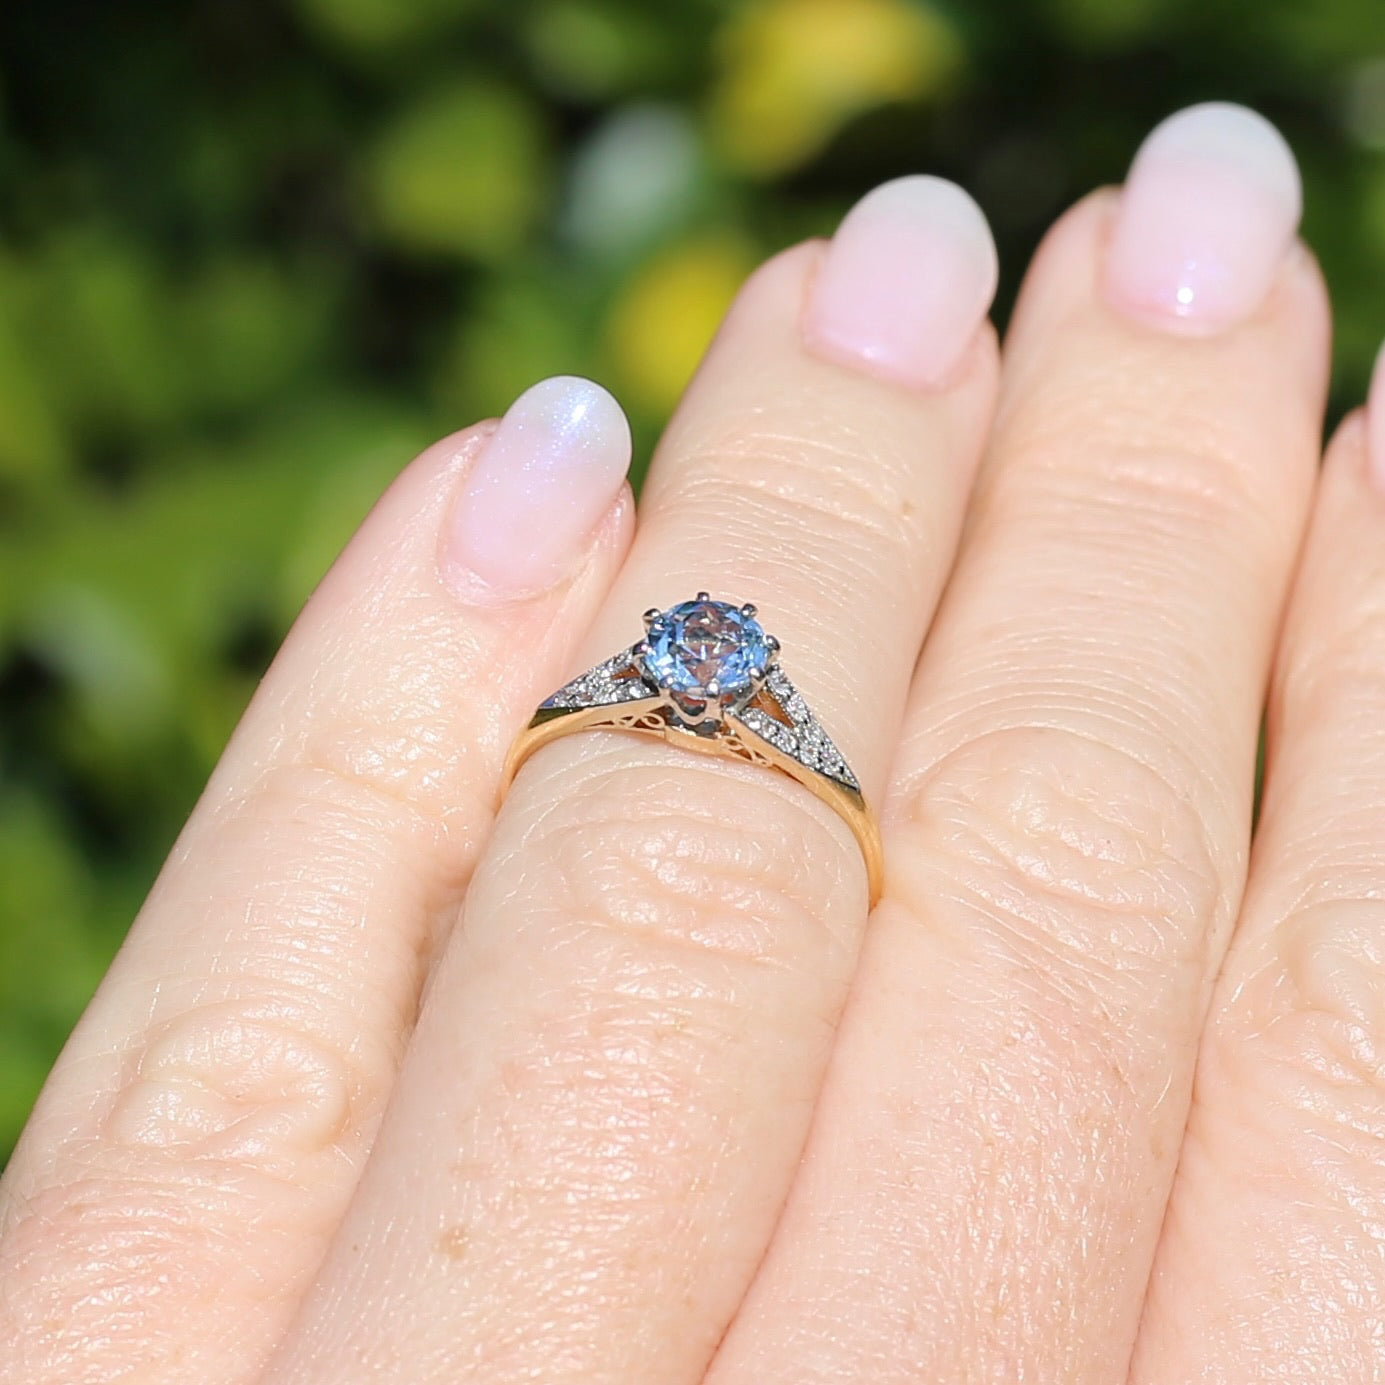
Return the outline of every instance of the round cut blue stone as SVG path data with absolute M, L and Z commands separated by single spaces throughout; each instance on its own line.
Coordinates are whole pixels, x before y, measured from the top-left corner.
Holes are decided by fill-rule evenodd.
M 645 675 L 663 690 L 678 695 L 698 695 L 714 681 L 723 699 L 747 692 L 754 681 L 764 676 L 769 660 L 769 641 L 757 621 L 729 603 L 701 599 L 681 603 L 659 614 L 650 625 L 647 636 L 648 650 L 644 660 Z

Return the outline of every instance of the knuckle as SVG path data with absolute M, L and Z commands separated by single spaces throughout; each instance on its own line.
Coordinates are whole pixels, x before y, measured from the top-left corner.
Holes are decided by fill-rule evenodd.
M 751 769 L 710 761 L 667 747 L 592 737 L 557 748 L 525 786 L 544 805 L 537 815 L 502 814 L 495 845 L 477 879 L 469 910 L 506 914 L 505 954 L 525 957 L 533 999 L 495 1071 L 495 1152 L 485 1163 L 545 1168 L 541 1190 L 506 1192 L 527 1201 L 522 1225 L 533 1226 L 532 1198 L 547 1198 L 575 1245 L 596 1225 L 641 1225 L 640 1243 L 657 1245 L 705 1193 L 707 1160 L 735 1159 L 746 1145 L 742 1093 L 779 1073 L 783 1045 L 823 1041 L 839 1008 L 862 914 L 858 869 L 829 818 Z M 516 1255 L 532 1253 L 533 1240 L 521 1231 Z M 455 1167 L 468 1180 L 476 1170 L 470 1160 Z
M 263 1173 L 335 1148 L 372 1092 L 381 1090 L 383 1075 L 361 1071 L 361 1065 L 311 1033 L 282 1007 L 262 1001 L 257 1008 L 231 1002 L 207 1005 L 177 1015 L 153 1033 L 137 1058 L 132 1079 L 119 1091 L 109 1116 L 109 1133 L 120 1147 L 235 1163 L 254 1163 Z
M 1262 1052 L 1300 1094 L 1296 1104 L 1319 1108 L 1324 1091 L 1334 1094 L 1329 1107 L 1336 1113 L 1368 1112 L 1373 1139 L 1385 1142 L 1385 1115 L 1380 1099 L 1385 1090 L 1385 900 L 1374 898 L 1319 898 L 1306 901 L 1277 926 L 1273 944 L 1277 965 L 1268 972 L 1288 982 L 1282 993 L 1247 991 L 1246 1002 L 1263 1013 L 1252 1021 L 1261 1037 Z
M 1224 907 L 1221 871 L 1205 825 L 1185 794 L 1168 778 L 1128 751 L 1065 728 L 1015 726 L 965 742 L 938 762 L 907 795 L 896 876 L 918 914 L 928 916 L 940 889 L 986 917 L 988 944 L 1055 981 L 1094 977 L 1143 989 L 1154 976 L 1167 977 L 1170 966 L 1204 967 L 1207 925 Z
M 558 790 L 554 801 L 566 805 L 545 814 L 541 840 L 530 839 L 525 859 L 543 872 L 534 885 L 565 919 L 587 934 L 605 937 L 619 948 L 674 949 L 727 965 L 790 967 L 811 972 L 836 965 L 841 949 L 851 946 L 845 921 L 855 912 L 851 862 L 831 823 L 785 795 L 723 765 L 708 770 L 679 753 L 676 768 L 658 761 L 631 764 L 623 746 L 613 767 L 583 766 L 583 783 Z
M 340 1166 L 358 1151 L 345 1147 L 359 1103 L 351 1063 L 283 1014 L 223 1003 L 179 1015 L 155 1030 L 139 1054 L 132 1077 L 122 1085 L 90 1134 L 67 1144 L 24 1192 L 13 1192 L 0 1253 L 0 1282 L 7 1286 L 3 1313 L 17 1338 L 9 1354 L 25 1361 L 27 1381 L 97 1380 L 137 1357 L 153 1367 L 165 1345 L 176 1354 L 189 1350 L 188 1325 L 200 1324 L 199 1343 L 216 1335 L 204 1329 L 207 1302 L 250 1309 L 253 1323 L 272 1302 L 290 1302 L 303 1289 L 303 1276 L 339 1211 Z M 276 1256 L 277 1274 L 264 1275 L 268 1254 Z

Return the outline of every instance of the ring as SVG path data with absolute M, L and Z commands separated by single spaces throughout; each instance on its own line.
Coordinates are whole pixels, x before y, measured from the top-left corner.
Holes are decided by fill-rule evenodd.
M 502 780 L 502 796 L 523 763 L 540 747 L 567 734 L 594 729 L 625 730 L 660 736 L 676 746 L 735 758 L 786 773 L 837 812 L 854 834 L 865 861 L 871 906 L 879 900 L 884 872 L 879 827 L 861 792 L 857 777 L 778 663 L 779 642 L 760 627 L 754 605 L 716 601 L 701 591 L 694 600 L 644 614 L 645 638 L 565 684 L 542 703 L 510 748 Z

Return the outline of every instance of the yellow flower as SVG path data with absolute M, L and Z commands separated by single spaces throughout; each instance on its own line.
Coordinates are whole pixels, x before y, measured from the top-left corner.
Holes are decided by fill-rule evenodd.
M 885 103 L 920 99 L 935 94 L 961 63 L 960 42 L 943 17 L 917 0 L 766 0 L 741 12 L 720 34 L 720 75 L 712 93 L 710 115 L 713 136 L 727 161 L 748 174 L 772 175 L 797 166 L 813 156 L 854 116 Z
M 660 414 L 672 407 L 695 369 L 733 296 L 756 259 L 750 247 L 723 234 L 683 243 L 654 258 L 634 276 L 616 302 L 607 323 L 607 342 L 623 395 L 632 405 Z

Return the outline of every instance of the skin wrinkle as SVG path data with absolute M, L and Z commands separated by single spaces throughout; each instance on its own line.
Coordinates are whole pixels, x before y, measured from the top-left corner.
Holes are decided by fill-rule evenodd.
M 789 824 L 784 837 L 750 856 L 746 864 L 757 871 L 767 864 L 777 864 L 808 849 L 801 836 L 800 815 L 810 818 L 816 831 L 828 833 L 836 845 L 812 854 L 819 867 L 829 860 L 845 860 L 845 875 L 857 869 L 849 853 L 857 850 L 849 831 L 830 810 L 789 779 L 734 762 L 693 757 L 678 749 L 615 732 L 585 736 L 580 743 L 568 742 L 549 759 L 549 751 L 540 752 L 530 762 L 544 778 L 536 780 L 535 805 L 524 827 L 523 844 L 530 848 L 581 789 L 601 798 L 612 822 L 624 822 L 622 782 L 633 772 L 654 792 L 665 791 L 673 801 L 684 801 L 690 774 L 714 792 L 732 797 L 742 817 L 747 794 L 774 806 L 767 822 Z M 753 814 L 764 826 L 765 818 Z M 710 817 L 714 825 L 723 819 Z
M 212 1284 L 222 1293 L 242 1293 L 264 1283 L 243 1253 L 243 1228 L 218 1230 L 220 1218 L 197 1215 L 226 1195 L 211 1184 L 167 1182 L 153 1166 L 141 1183 L 124 1176 L 114 1180 L 89 1180 L 47 1190 L 32 1200 L 26 1217 L 7 1238 L 14 1283 L 29 1259 L 41 1273 L 27 1276 L 26 1313 L 39 1321 L 90 1324 L 67 1334 L 14 1339 L 17 1350 L 28 1342 L 37 1347 L 26 1362 L 31 1378 L 103 1381 L 110 1378 L 106 1363 L 130 1341 L 130 1357 L 150 1367 L 183 1350 L 176 1336 L 146 1336 L 151 1299 L 205 1298 Z M 274 1176 L 257 1174 L 252 1205 L 264 1209 L 296 1207 L 310 1194 L 305 1184 L 283 1185 Z M 82 1249 L 95 1280 L 77 1289 L 65 1276 L 41 1270 L 54 1263 L 53 1251 L 72 1238 Z M 297 1213 L 287 1218 L 283 1235 L 290 1240 L 300 1235 Z M 198 1354 L 194 1348 L 184 1364 L 195 1371 Z M 236 1181 L 243 1186 L 248 1175 L 237 1169 Z
M 984 723 L 1003 731 L 1058 731 L 1116 748 L 1147 773 L 1166 773 L 1174 787 L 1194 801 L 1207 800 L 1209 815 L 1248 798 L 1248 785 L 1223 770 L 1220 784 L 1211 777 L 1217 772 L 1210 760 L 1202 758 L 1198 741 L 1183 746 L 1172 741 L 1178 709 L 1155 695 L 1148 682 L 1099 676 L 1100 658 L 1074 671 L 1070 683 L 1058 684 L 1051 674 L 1042 685 L 1014 690 L 995 680 L 1003 654 L 989 657 L 974 670 L 977 681 L 989 684 L 983 724 L 975 697 L 952 697 L 943 689 L 936 722 L 929 725 L 924 743 L 908 745 L 909 759 L 920 767 L 903 775 L 894 800 L 911 795 L 916 779 L 932 772 L 931 751 L 942 756 L 951 743 L 967 743 Z M 1030 657 L 1046 652 L 1039 648 L 1028 652 Z M 993 647 L 1006 643 L 993 637 Z
M 795 873 L 784 874 L 787 863 L 831 854 L 817 821 L 784 798 L 763 798 L 764 811 L 746 811 L 743 785 L 731 790 L 723 777 L 707 775 L 705 803 L 689 796 L 685 785 L 661 770 L 651 775 L 638 765 L 603 773 L 601 790 L 557 795 L 556 802 L 580 804 L 580 810 L 544 813 L 544 834 L 527 838 L 524 862 L 542 863 L 543 871 L 556 874 L 545 889 L 570 902 L 580 917 L 646 941 L 658 938 L 660 948 L 676 941 L 742 962 L 791 955 L 783 943 L 788 936 L 811 937 L 815 931 L 822 881 L 809 886 Z M 616 916 L 623 901 L 638 902 L 638 915 Z M 746 888 L 729 892 L 722 886 L 739 875 Z M 631 820 L 624 804 L 639 803 L 640 819 Z M 658 846 L 660 842 L 681 848 L 672 855 Z M 651 869 L 651 856 L 665 867 Z M 715 922 L 724 909 L 728 923 Z
M 741 495 L 736 504 L 736 519 L 727 520 L 721 513 L 727 501 L 709 490 L 692 492 L 686 514 L 695 515 L 704 504 L 707 512 L 706 532 L 724 535 L 731 544 L 753 545 L 760 559 L 792 570 L 800 559 L 798 543 L 805 526 L 823 534 L 823 559 L 837 569 L 844 581 L 857 583 L 870 574 L 878 581 L 884 566 L 880 546 L 887 543 L 890 559 L 905 557 L 898 524 L 892 525 L 893 534 L 860 526 L 855 518 L 843 516 L 826 502 L 809 501 L 802 497 L 780 498 L 751 490 Z M 840 587 L 843 594 L 851 590 L 848 586 Z M 873 553 L 876 565 L 868 566 Z
M 1194 733 L 1185 753 L 1182 746 L 1189 733 L 1178 729 L 1188 723 L 1188 710 L 1178 691 L 1185 683 L 1178 676 L 1188 657 L 1173 653 L 1168 677 L 1154 681 L 1132 668 L 1127 674 L 1117 633 L 1125 623 L 1113 618 L 1109 627 L 1097 627 L 1079 607 L 1073 607 L 1074 623 L 1089 632 L 1056 651 L 1070 664 L 1075 653 L 1086 655 L 1070 674 L 1074 705 L 1087 719 L 1106 698 L 1134 731 L 1148 730 L 1148 745 L 1140 738 L 1137 752 L 1157 759 L 1179 754 L 1192 761 L 1189 784 L 1216 773 L 1225 758 L 1216 754 L 1215 729 L 1210 725 Z M 1045 633 L 1001 623 L 987 640 L 965 653 L 969 661 L 982 661 L 968 676 L 968 701 L 962 705 L 971 714 L 977 704 L 969 689 L 973 679 L 987 684 L 986 715 L 1003 716 L 1008 701 L 1023 712 L 1025 697 L 1045 698 L 1051 707 L 1054 672 L 1045 674 L 1049 687 L 1014 686 L 1009 672 L 1017 660 L 1034 664 L 1052 638 Z M 1108 610 L 1123 598 L 1130 604 L 1132 619 L 1158 588 L 1167 602 L 1167 578 L 1156 585 L 1152 576 L 1156 559 L 1151 548 L 1149 584 L 1135 589 L 1126 575 L 1114 589 L 1107 583 L 1101 599 Z M 948 688 L 937 688 L 941 724 L 951 727 Z M 1170 651 L 1177 651 L 1184 642 L 1179 625 L 1170 625 L 1167 617 L 1157 616 L 1171 634 Z M 1116 724 L 1110 738 L 1137 749 L 1129 732 Z M 1259 694 L 1246 687 L 1235 701 L 1246 706 Z M 1236 782 L 1219 791 L 1224 795 L 1244 793 L 1244 786 Z M 1127 560 L 1140 561 L 1140 553 L 1127 546 Z M 945 736 L 930 733 L 931 741 L 946 745 Z M 1090 707 L 1083 701 L 1083 688 L 1090 688 Z M 1195 675 L 1198 666 L 1189 665 L 1185 678 Z M 998 530 L 992 528 L 988 540 L 995 543 Z M 1054 608 L 1057 615 L 1066 614 L 1061 603 Z M 1043 707 L 1032 710 L 1035 717 L 1043 717 Z M 1057 659 L 1044 658 L 1057 670 Z M 1104 628 L 1103 636 L 1091 631 Z
M 1316 707 L 1324 714 L 1341 717 L 1347 731 L 1355 724 L 1364 730 L 1371 726 L 1378 703 L 1378 687 L 1385 674 L 1385 597 L 1378 602 L 1362 602 L 1330 636 L 1326 632 L 1306 631 L 1296 634 L 1303 653 L 1278 681 L 1278 702 L 1295 720 L 1310 721 Z
M 460 803 L 445 793 L 446 784 L 468 784 L 467 760 L 475 753 L 457 727 L 458 710 L 483 691 L 476 686 L 480 660 L 475 652 L 460 662 L 453 696 L 444 704 L 411 693 L 408 677 L 393 671 L 378 695 L 348 714 L 326 712 L 310 747 L 300 746 L 283 759 L 309 764 L 352 780 L 409 810 L 414 817 L 447 827 L 459 816 L 465 821 L 482 811 L 472 794 L 464 793 Z M 455 658 L 431 660 L 426 651 L 419 652 L 419 663 L 430 666 L 429 677 L 436 678 L 438 669 L 453 666 Z M 503 667 L 490 675 L 504 677 Z
M 915 568 L 925 566 L 921 557 L 928 534 L 918 520 L 919 511 L 902 500 L 892 505 L 858 491 L 864 503 L 844 506 L 840 494 L 823 492 L 822 488 L 797 488 L 779 481 L 772 485 L 756 485 L 737 482 L 729 490 L 736 499 L 737 525 L 749 532 L 788 535 L 802 532 L 802 527 L 811 527 L 825 538 L 824 551 L 831 552 L 834 545 L 865 554 L 874 552 L 878 562 L 883 548 L 903 565 L 912 556 Z M 704 508 L 713 516 L 723 514 L 728 501 L 728 487 L 721 482 L 698 484 L 690 483 L 681 488 L 680 500 L 694 513 Z M 796 461 L 780 470 L 790 472 L 806 464 Z
M 695 470 L 668 482 L 664 491 L 679 498 L 707 490 L 722 495 L 730 487 L 823 505 L 826 516 L 863 517 L 891 521 L 880 526 L 888 532 L 898 520 L 919 518 L 918 502 L 924 489 L 919 483 L 918 457 L 911 452 L 892 462 L 876 456 L 877 465 L 864 474 L 859 464 L 864 442 L 854 428 L 839 439 L 820 433 L 809 439 L 794 434 L 764 435 L 703 445 L 706 449 Z M 747 470 L 747 461 L 773 461 L 772 471 Z M 945 453 L 945 443 L 934 442 L 935 451 Z M 843 495 L 856 503 L 842 506 Z
M 1129 701 L 1112 698 L 1112 728 L 1123 734 L 1104 737 L 1072 725 L 1069 718 L 1047 720 L 1017 693 L 1016 708 L 1029 714 L 1023 724 L 992 712 L 988 720 L 994 729 L 971 735 L 959 734 L 944 717 L 935 727 L 937 744 L 948 747 L 938 760 L 922 762 L 916 772 L 899 777 L 889 822 L 901 832 L 912 823 L 929 819 L 927 805 L 950 766 L 965 765 L 969 757 L 986 756 L 1002 765 L 1029 762 L 1028 757 L 1009 755 L 995 749 L 995 744 L 1018 743 L 1019 748 L 1052 737 L 1070 739 L 1073 749 L 1084 758 L 1105 754 L 1142 776 L 1147 788 L 1168 800 L 1173 818 L 1188 810 L 1194 813 L 1197 832 L 1206 849 L 1192 852 L 1209 875 L 1232 882 L 1244 873 L 1242 853 L 1213 852 L 1209 817 L 1195 809 L 1206 791 L 1198 792 L 1205 768 L 1173 753 L 1140 755 L 1128 746 Z M 1235 905 L 1228 887 L 1215 913 L 1225 913 Z M 1180 762 L 1190 772 L 1186 781 L 1169 770 Z M 1088 714 L 1094 707 L 1074 700 L 1074 708 Z M 1042 756 L 1033 758 L 1036 769 L 1043 769 Z M 968 723 L 975 724 L 975 711 L 969 711 Z M 1211 801 L 1221 807 L 1217 794 L 1210 794 Z M 1152 735 L 1149 744 L 1158 742 Z
M 1380 1093 L 1385 1087 L 1385 1063 L 1372 1033 L 1379 1025 L 1365 1026 L 1331 994 L 1324 995 L 1320 986 L 1305 990 L 1300 967 L 1286 973 L 1290 984 L 1279 998 L 1282 1006 L 1268 1017 L 1257 1035 L 1256 1061 L 1264 1063 L 1282 1102 L 1332 1124 L 1341 1139 L 1375 1147 L 1385 1143 L 1385 1119 L 1380 1110 Z M 1354 1150 L 1367 1166 L 1379 1160 L 1379 1149 Z
M 381 877 L 399 882 L 392 913 L 403 921 L 436 911 L 462 883 L 420 867 L 438 852 L 439 831 L 409 805 L 347 776 L 303 766 L 283 766 L 262 776 L 238 813 L 216 824 L 211 835 L 218 855 L 235 861 L 247 847 L 279 838 L 286 823 L 294 823 L 301 803 L 313 803 L 312 833 L 316 851 L 311 870 L 266 879 L 252 876 L 240 883 L 244 901 L 240 918 L 228 922 L 215 965 L 224 967 L 234 950 L 299 969 L 306 965 L 301 946 L 315 936 L 325 939 L 324 959 L 338 958 L 343 947 L 371 915 L 372 904 L 392 893 L 381 885 Z M 377 949 L 396 954 L 408 969 L 418 966 L 420 936 L 412 924 L 404 931 L 380 930 L 375 941 Z M 285 907 L 291 908 L 295 928 L 286 934 L 282 926 Z M 215 898 L 207 897 L 205 913 L 215 916 Z M 310 984 L 328 979 L 321 970 L 309 976 Z M 407 843 L 409 855 L 396 856 Z
M 1372 617 L 1385 586 L 1379 555 L 1379 502 L 1345 464 L 1358 441 L 1348 426 L 1329 450 L 1320 500 L 1286 627 L 1270 712 L 1266 799 L 1257 837 L 1245 913 L 1222 976 L 1218 1001 L 1205 1039 L 1183 1161 L 1146 1307 L 1131 1379 L 1137 1385 L 1198 1373 L 1209 1380 L 1366 1382 L 1377 1378 L 1385 1327 L 1385 1219 L 1380 1215 L 1385 1137 L 1385 961 L 1378 802 L 1385 777 L 1385 746 L 1379 736 L 1381 631 Z
M 838 511 L 830 501 L 799 496 L 783 497 L 759 488 L 741 488 L 730 516 L 727 512 L 727 495 L 715 488 L 688 486 L 679 501 L 686 528 L 699 529 L 747 553 L 753 552 L 762 571 L 760 581 L 768 594 L 780 590 L 794 574 L 801 574 L 802 534 L 807 530 L 820 535 L 820 560 L 837 579 L 818 605 L 845 607 L 849 594 L 889 578 L 889 568 L 898 569 L 895 587 L 919 577 L 909 577 L 906 549 L 922 539 L 909 534 L 898 521 L 887 521 L 888 528 L 874 528 Z M 812 665 L 833 658 L 832 644 L 812 649 Z
M 1099 489 L 1125 486 L 1223 505 L 1240 522 L 1244 515 L 1259 516 L 1265 497 L 1262 459 L 1240 429 L 1225 422 L 1239 411 L 1228 407 L 1227 382 L 1209 366 L 1207 390 L 1199 391 L 1182 370 L 1174 389 L 1165 370 L 1130 368 L 1113 381 L 1106 371 L 1074 369 L 1060 383 L 1047 376 L 1027 391 L 1011 391 L 998 416 L 992 436 L 991 451 L 1023 452 L 1035 475 L 1054 482 L 1087 480 Z M 1006 483 L 1007 471 L 992 469 L 983 473 L 983 492 Z M 1092 399 L 1120 399 L 1119 408 L 1093 411 Z M 1073 467 L 1075 437 L 1083 440 L 1083 466 Z M 1304 442 L 1317 439 L 1312 426 L 1304 426 Z M 1263 384 L 1247 379 L 1245 386 L 1263 394 Z M 1288 383 L 1299 383 L 1287 371 Z
M 399 1022 L 393 1029 L 401 1052 L 416 1012 L 419 988 L 459 910 L 473 864 L 494 813 L 491 804 L 475 793 L 454 794 L 451 810 L 433 817 L 386 775 L 383 784 L 377 771 L 331 764 L 314 765 L 305 761 L 302 768 L 326 775 L 325 784 L 350 793 L 353 788 L 360 790 L 365 802 L 377 798 L 387 809 L 392 804 L 399 813 L 399 837 L 414 836 L 420 860 L 432 863 L 432 868 L 417 870 L 418 879 L 431 883 L 431 888 L 417 897 L 414 913 L 419 923 L 404 932 L 403 950 L 411 952 L 415 981 L 407 988 Z M 466 762 L 464 755 L 455 757 L 454 768 L 423 777 L 441 787 L 463 771 L 457 766 Z M 377 824 L 372 825 L 380 840 L 393 840 L 395 834 Z M 346 903 L 344 876 L 338 878 L 337 891 Z M 434 795 L 433 783 L 425 783 L 425 794 Z M 358 820 L 367 821 L 365 813 Z

